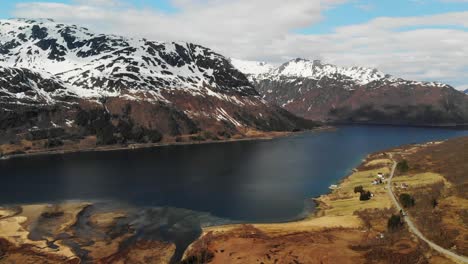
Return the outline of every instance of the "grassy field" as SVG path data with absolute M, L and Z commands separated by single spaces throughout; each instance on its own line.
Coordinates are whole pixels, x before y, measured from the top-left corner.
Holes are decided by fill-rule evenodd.
M 375 159 L 370 161 L 363 166 L 368 167 L 370 167 L 380 165 L 387 165 L 392 164 L 392 161 L 389 159 Z
M 339 189 L 335 190 L 330 194 L 322 196 L 318 200 L 320 203 L 318 216 L 348 216 L 353 215 L 358 211 L 369 209 L 382 209 L 391 207 L 391 201 L 386 192 L 385 188 L 385 184 L 376 185 L 372 185 L 372 181 L 376 178 L 378 173 L 382 173 L 387 176 L 390 172 L 390 168 L 386 165 L 388 160 L 384 161 L 380 159 L 378 164 L 384 165 L 385 166 L 377 169 L 365 170 L 355 172 L 348 177 L 339 185 Z M 368 201 L 360 201 L 359 199 L 360 193 L 354 193 L 354 188 L 357 186 L 362 186 L 364 190 L 369 191 L 375 195 Z
M 406 175 L 395 177 L 392 182 L 398 184 L 398 185 L 404 183 L 408 184 L 410 188 L 415 188 L 422 187 L 430 185 L 440 182 L 448 186 L 449 188 L 451 184 L 441 175 L 437 173 L 427 172 L 425 173 L 421 173 L 410 175 Z

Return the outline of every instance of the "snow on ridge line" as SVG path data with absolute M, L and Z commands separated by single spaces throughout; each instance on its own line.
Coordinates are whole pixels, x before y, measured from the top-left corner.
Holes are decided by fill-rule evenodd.
M 236 59 L 231 59 L 232 63 L 242 72 L 248 75 L 251 81 L 268 79 L 273 80 L 279 80 L 283 77 L 290 78 L 308 78 L 318 80 L 327 77 L 331 79 L 341 78 L 338 76 L 343 76 L 353 81 L 358 85 L 366 85 L 376 81 L 389 82 L 394 85 L 403 84 L 425 85 L 435 87 L 450 87 L 449 85 L 438 82 L 404 80 L 382 72 L 377 69 L 356 66 L 346 67 L 338 66 L 331 64 L 325 64 L 318 60 L 310 60 L 297 58 L 289 61 L 279 66 L 272 66 L 273 64 L 263 63 L 252 61 L 244 61 Z M 264 67 L 260 66 L 267 65 Z
M 213 93 L 237 92 L 254 91 L 250 83 L 232 65 L 225 57 L 207 48 L 195 44 L 182 42 L 163 42 L 101 34 L 95 34 L 82 27 L 55 22 L 49 19 L 9 19 L 0 21 L 0 67 L 26 68 L 36 72 L 43 73 L 58 79 L 69 92 L 81 97 L 95 97 L 110 96 L 151 91 L 154 98 L 162 98 L 159 93 L 159 89 L 182 89 L 190 93 L 203 94 L 202 90 L 206 87 L 213 87 Z
M 249 61 L 232 58 L 230 58 L 231 63 L 239 70 L 245 74 L 252 74 L 256 75 L 260 74 L 264 74 L 268 73 L 273 70 L 276 66 L 276 65 L 265 62 Z

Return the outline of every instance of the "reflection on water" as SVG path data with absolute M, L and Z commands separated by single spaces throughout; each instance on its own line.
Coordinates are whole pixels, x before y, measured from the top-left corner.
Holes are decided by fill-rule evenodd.
M 388 127 L 347 126 L 332 132 L 309 133 L 267 141 L 236 142 L 232 143 L 178 146 L 126 151 L 83 153 L 22 158 L 0 161 L 0 171 L 3 187 L 0 196 L 0 204 L 50 202 L 73 199 L 90 200 L 104 199 L 141 206 L 168 206 L 210 213 L 218 217 L 247 221 L 283 221 L 298 217 L 310 203 L 305 200 L 327 192 L 328 186 L 346 175 L 368 153 L 403 144 L 444 139 L 456 136 L 468 135 L 468 131 L 416 128 Z

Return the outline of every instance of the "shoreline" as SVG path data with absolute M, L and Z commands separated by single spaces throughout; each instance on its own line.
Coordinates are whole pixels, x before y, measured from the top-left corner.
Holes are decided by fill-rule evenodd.
M 407 229 L 403 229 L 393 234 L 387 231 L 387 220 L 391 214 L 398 213 L 389 201 L 386 185 L 371 185 L 370 182 L 379 171 L 386 175 L 390 173 L 390 163 L 395 161 L 392 154 L 399 154 L 421 148 L 440 144 L 449 140 L 441 141 L 401 145 L 384 149 L 369 153 L 336 183 L 340 189 L 330 190 L 317 197 L 305 198 L 309 202 L 315 204 L 313 211 L 306 212 L 295 219 L 277 222 L 267 222 L 261 223 L 249 222 L 231 223 L 215 222 L 211 225 L 201 226 L 201 234 L 196 238 L 187 238 L 191 243 L 183 251 L 181 260 L 186 260 L 209 253 L 220 263 L 241 263 L 236 261 L 240 256 L 244 263 L 250 263 L 258 259 L 267 260 L 279 258 L 283 263 L 290 263 L 291 252 L 307 263 L 314 263 L 323 256 L 332 252 L 336 260 L 353 260 L 345 263 L 362 263 L 363 259 L 378 257 L 381 248 L 397 257 L 402 256 L 400 250 L 414 254 L 422 254 L 428 250 L 421 246 L 421 241 L 414 242 L 413 237 Z M 56 220 L 63 216 L 53 212 L 63 212 L 71 217 L 67 223 L 82 216 L 86 205 L 94 202 L 77 200 L 71 203 L 65 201 L 61 204 L 47 206 L 43 204 L 29 205 L 19 205 L 24 208 L 21 214 L 10 215 L 6 207 L 7 217 L 19 222 L 23 216 L 36 218 L 39 214 L 30 212 L 36 210 L 51 212 L 45 216 Z M 116 209 L 104 213 L 88 211 L 93 215 L 88 218 L 95 224 L 95 228 L 104 230 L 109 227 L 114 226 L 121 217 L 131 215 L 128 210 Z M 145 251 L 142 255 L 151 254 L 152 250 L 164 253 L 167 257 L 172 259 L 176 251 L 174 241 L 161 240 L 132 244 L 133 249 L 143 247 Z M 90 248 L 97 260 L 102 254 L 98 252 L 104 249 L 116 256 L 125 256 L 125 254 L 111 246 L 105 248 L 99 238 L 95 238 L 99 247 L 94 249 Z M 72 251 L 68 252 L 66 247 L 58 241 L 60 252 L 53 252 L 46 247 L 36 252 L 60 256 L 81 257 Z M 357 184 L 376 195 L 370 201 L 359 201 L 359 195 L 352 191 Z M 314 131 L 304 131 L 300 133 L 288 133 L 284 137 Z M 211 142 L 189 143 L 198 144 L 223 143 L 224 142 Z M 440 256 L 430 255 L 435 261 L 440 260 Z M 255 138 L 247 138 L 235 141 L 258 140 Z M 10 241 L 14 241 L 15 233 L 10 233 Z M 20 243 L 38 243 L 26 239 Z M 394 248 L 396 244 L 406 246 L 402 249 Z M 270 140 L 277 137 L 264 137 L 263 140 Z M 360 252 L 359 248 L 367 248 Z
M 372 178 L 381 172 L 386 175 L 391 172 L 389 165 L 392 161 L 391 154 L 404 146 L 397 146 L 369 153 L 347 174 L 342 177 L 337 184 L 338 188 L 327 192 L 315 197 L 305 199 L 315 204 L 314 210 L 297 219 L 285 222 L 232 224 L 206 227 L 202 229 L 202 233 L 198 239 L 191 243 L 185 251 L 183 259 L 189 259 L 208 251 L 212 253 L 215 259 L 220 259 L 220 263 L 235 260 L 231 255 L 227 256 L 222 252 L 237 252 L 241 249 L 250 248 L 255 252 L 254 248 L 260 251 L 260 255 L 254 256 L 251 261 L 266 256 L 269 261 L 271 254 L 288 259 L 288 252 L 304 249 L 304 253 L 295 254 L 306 258 L 312 249 L 308 246 L 302 249 L 301 245 L 314 243 L 318 252 L 312 255 L 319 257 L 336 250 L 335 246 L 329 247 L 331 238 L 337 243 L 347 245 L 336 252 L 335 257 L 339 254 L 344 254 L 343 260 L 349 260 L 350 255 L 356 257 L 357 251 L 350 249 L 350 245 L 356 246 L 364 241 L 385 235 L 391 236 L 387 231 L 387 214 L 396 212 L 392 205 L 383 185 L 371 185 Z M 368 201 L 362 201 L 353 189 L 360 184 L 366 189 L 376 196 Z M 397 237 L 407 243 L 409 235 L 403 230 L 402 236 Z M 322 237 L 327 237 L 324 243 L 315 240 L 309 241 L 311 237 Z M 279 251 L 278 246 L 282 244 L 291 246 Z M 412 244 L 413 250 L 419 250 L 417 244 Z M 243 259 L 250 258 L 249 254 L 242 254 Z M 314 263 L 320 259 L 309 259 L 309 262 Z M 370 248 L 379 247 L 371 244 L 365 246 Z M 363 262 L 357 260 L 349 262 L 338 262 L 346 263 Z M 363 212 L 367 216 L 367 220 L 363 218 Z M 264 247 L 273 249 L 265 251 Z M 392 249 L 393 244 L 387 246 Z M 291 240 L 291 237 L 297 237 L 296 239 Z M 345 248 L 348 253 L 343 253 Z
M 128 150 L 150 149 L 153 148 L 177 146 L 199 145 L 212 144 L 219 144 L 249 141 L 267 141 L 280 138 L 289 137 L 294 135 L 298 135 L 306 133 L 328 131 L 337 129 L 333 126 L 325 126 L 297 132 L 283 132 L 279 131 L 265 132 L 271 135 L 257 137 L 253 136 L 243 138 L 233 139 L 212 140 L 198 141 L 180 142 L 148 143 L 121 145 L 97 146 L 92 148 L 74 149 L 39 150 L 34 152 L 7 155 L 0 156 L 0 160 L 8 160 L 17 158 L 21 158 L 37 156 L 60 155 L 66 154 L 98 152 L 106 152 Z
M 413 144 L 408 144 L 396 146 L 390 148 L 384 149 L 369 153 L 348 173 L 340 179 L 336 184 L 339 187 L 335 189 L 328 189 L 328 191 L 320 195 L 313 197 L 305 198 L 304 202 L 311 202 L 314 206 L 312 210 L 308 210 L 308 213 L 299 215 L 294 219 L 282 221 L 270 222 L 247 222 L 238 224 L 218 225 L 209 226 L 202 229 L 205 232 L 215 231 L 219 228 L 221 230 L 229 229 L 239 225 L 267 226 L 270 225 L 288 225 L 301 224 L 310 221 L 314 221 L 325 216 L 322 215 L 327 208 L 322 206 L 327 204 L 322 200 L 332 195 L 336 191 L 338 191 L 342 188 L 346 181 L 350 180 L 356 173 L 362 172 L 366 172 L 366 170 L 361 170 L 358 168 L 367 168 L 366 164 L 376 159 L 376 157 L 382 157 L 382 159 L 389 159 L 388 155 L 398 149 L 414 146 L 418 146 L 430 144 L 432 142 L 423 142 L 425 143 Z M 320 228 L 340 228 L 340 227 L 331 225 L 327 227 L 326 223 L 324 226 L 320 226 Z M 383 165 L 379 168 L 381 169 L 390 168 L 387 165 Z M 341 227 L 345 229 L 350 227 Z M 444 142 L 448 140 L 439 141 Z M 307 211 L 306 209 L 303 213 Z
M 423 128 L 443 129 L 464 130 L 468 130 L 468 123 L 464 124 L 459 124 L 455 123 L 451 124 L 401 124 L 397 123 L 391 124 L 393 123 L 377 123 L 357 122 L 327 122 L 329 123 L 324 123 L 331 126 L 340 126 L 344 125 L 351 126 L 355 125 L 356 126 L 373 126 L 394 127 L 402 127 Z

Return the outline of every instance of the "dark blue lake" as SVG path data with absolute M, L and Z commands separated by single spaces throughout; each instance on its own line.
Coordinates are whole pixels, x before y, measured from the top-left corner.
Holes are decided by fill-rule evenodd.
M 235 220 L 260 222 L 290 220 L 298 217 L 310 203 L 309 199 L 328 192 L 328 186 L 344 177 L 369 153 L 404 144 L 446 139 L 459 136 L 468 135 L 468 131 L 428 128 L 372 126 L 345 126 L 333 131 L 300 134 L 296 136 L 266 141 L 255 141 L 214 144 L 177 146 L 127 151 L 76 153 L 72 154 L 29 157 L 0 161 L 0 175 L 1 179 L 0 204 L 9 204 L 51 202 L 66 200 L 104 200 L 140 206 L 167 206 L 209 213 L 215 216 Z

